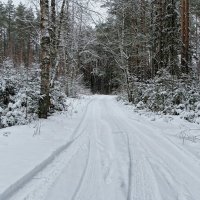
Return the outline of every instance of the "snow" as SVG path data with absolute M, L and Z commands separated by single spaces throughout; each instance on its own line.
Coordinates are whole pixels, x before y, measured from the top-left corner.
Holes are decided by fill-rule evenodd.
M 8 196 L 2 200 L 53 200 L 57 199 L 62 200 L 132 200 L 198 200 L 200 195 L 200 139 L 199 141 L 200 126 L 174 116 L 161 116 L 150 113 L 135 110 L 132 105 L 124 105 L 116 101 L 116 96 L 111 96 L 96 95 L 81 101 L 76 99 L 76 106 L 73 102 L 71 113 L 75 113 L 70 117 L 65 114 L 55 115 L 46 120 L 27 126 L 17 126 L 0 130 L 0 156 L 1 160 L 0 169 L 0 193 L 2 193 L 12 184 L 24 176 L 29 177 L 26 181 L 22 182 L 19 187 L 12 191 L 13 197 L 7 198 L 12 190 L 8 190 Z M 37 173 L 29 173 L 33 169 L 54 153 L 59 147 L 63 147 L 42 167 L 37 168 Z
M 80 120 L 80 118 L 83 114 L 85 105 L 89 102 L 89 98 L 82 99 L 68 99 L 69 109 L 68 113 L 64 112 L 60 114 L 56 114 L 52 116 L 47 120 L 40 120 L 35 122 L 28 125 L 20 126 L 15 126 L 3 129 L 0 130 L 0 156 L 1 160 L 0 165 L 0 200 L 1 198 L 1 194 L 13 184 L 21 179 L 25 175 L 32 171 L 37 166 L 51 155 L 61 146 L 65 144 L 69 141 L 74 128 Z

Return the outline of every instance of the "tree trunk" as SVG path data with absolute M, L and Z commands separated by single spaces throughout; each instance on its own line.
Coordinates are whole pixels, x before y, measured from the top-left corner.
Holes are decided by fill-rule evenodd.
M 182 72 L 185 73 L 189 73 L 189 69 L 188 65 L 189 59 L 189 0 L 181 0 L 181 31 L 182 45 L 181 56 L 181 60 Z
M 57 53 L 56 44 L 56 15 L 55 0 L 51 0 L 51 30 L 50 28 L 51 32 L 50 30 L 51 42 L 51 63 L 53 68 L 55 67 L 56 59 L 56 51 Z
M 58 28 L 54 27 L 57 34 L 57 38 L 55 34 L 53 37 L 55 38 L 55 43 L 53 47 L 54 51 L 55 55 L 54 53 L 54 57 L 53 61 L 54 60 L 53 64 L 55 65 L 54 67 L 53 74 L 51 80 L 51 87 L 55 86 L 54 85 L 54 81 L 58 78 L 59 71 L 59 67 L 60 59 L 59 51 L 62 52 L 62 47 L 60 48 L 62 27 L 64 18 L 64 14 L 65 8 L 66 0 L 63 0 L 62 3 L 61 9 L 60 13 L 59 24 Z M 54 0 L 52 0 L 51 5 L 52 6 L 54 7 L 55 6 L 54 2 L 55 4 Z M 53 14 L 52 15 L 56 14 L 54 13 L 55 11 L 53 7 L 52 10 Z M 56 16 L 50 16 L 54 19 L 52 20 L 56 20 L 53 18 Z
M 40 63 L 41 71 L 41 86 L 40 91 L 41 97 L 39 101 L 39 118 L 47 118 L 47 116 L 49 109 L 50 104 L 49 87 L 49 80 L 50 60 L 50 38 L 48 30 L 49 7 L 48 2 L 49 4 L 48 0 L 40 0 L 41 16 L 41 20 L 40 24 L 41 28 L 41 65 Z

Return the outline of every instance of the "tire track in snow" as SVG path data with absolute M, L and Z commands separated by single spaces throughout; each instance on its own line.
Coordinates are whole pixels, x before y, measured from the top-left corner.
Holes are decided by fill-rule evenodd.
M 91 154 L 90 156 L 91 152 L 91 143 L 89 140 L 89 148 L 87 158 L 86 166 L 85 166 L 82 174 L 77 186 L 76 187 L 71 199 L 72 200 L 80 199 L 77 197 L 79 196 L 79 192 L 81 188 L 84 183 L 85 177 L 86 179 L 87 172 L 89 169 L 90 160 Z
M 125 128 L 121 128 L 123 127 L 123 121 L 121 120 L 116 119 L 116 125 L 122 133 L 126 138 L 129 158 L 128 177 L 127 196 L 126 200 L 133 200 L 131 199 L 138 200 L 154 200 L 157 195 L 156 199 L 161 199 L 160 196 L 159 191 L 155 188 L 156 193 L 154 197 L 151 187 L 150 189 L 149 186 L 152 185 L 156 185 L 153 187 L 157 188 L 157 184 L 155 182 L 153 183 L 149 183 L 149 180 L 155 180 L 154 174 L 152 172 L 149 168 L 147 161 L 143 154 L 145 154 L 144 153 L 139 146 L 140 146 L 136 138 L 134 138 L 135 142 L 134 142 L 133 146 L 131 146 L 130 137 L 129 133 L 127 132 Z M 149 176 L 146 175 L 149 174 Z
M 70 164 L 76 157 L 80 152 L 83 152 L 83 146 L 87 144 L 87 140 L 83 141 L 81 142 L 83 143 L 77 143 L 71 146 L 60 155 L 56 158 L 54 160 L 51 164 L 46 167 L 43 171 L 39 172 L 36 176 L 32 178 L 32 180 L 11 197 L 12 198 L 8 200 L 41 200 L 45 199 L 46 195 L 51 188 L 51 187 L 66 167 L 70 165 Z
M 22 196 L 26 195 L 26 190 L 30 191 L 29 187 L 31 187 L 34 192 L 34 184 L 30 183 L 33 181 L 34 183 L 37 178 L 33 178 L 35 177 L 39 174 L 46 170 L 46 168 L 50 168 L 52 167 L 56 172 L 56 167 L 58 168 L 60 167 L 55 164 L 54 164 L 59 158 L 60 156 L 63 160 L 63 154 L 66 154 L 68 148 L 74 148 L 74 144 L 78 143 L 81 139 L 82 138 L 84 138 L 85 129 L 86 129 L 85 125 L 87 120 L 88 115 L 88 111 L 89 105 L 95 100 L 93 99 L 86 104 L 85 110 L 79 123 L 73 132 L 73 133 L 69 142 L 58 150 L 58 154 L 55 150 L 55 155 L 52 156 L 52 155 L 43 162 L 29 173 L 26 175 L 20 180 L 13 184 L 13 185 L 0 195 L 0 200 L 16 200 L 16 196 Z M 77 150 L 75 147 L 75 151 L 78 150 L 81 145 L 79 144 Z M 25 198 L 24 199 L 28 200 L 28 197 L 23 197 Z M 57 177 L 53 177 L 54 180 Z M 20 197 L 19 200 L 23 199 Z M 70 162 L 70 158 L 69 160 L 68 162 Z M 56 173 L 57 175 L 60 173 Z M 29 194 L 27 194 L 27 196 L 29 196 Z M 37 198 L 34 200 L 38 200 Z M 48 162 L 45 161 L 48 160 Z M 66 164 L 64 165 L 68 164 L 67 162 Z
M 129 154 L 129 161 L 130 159 L 129 168 L 129 172 L 127 200 L 133 200 L 131 199 L 141 200 L 154 200 L 161 199 L 161 197 L 156 180 L 155 176 L 152 170 L 148 161 L 144 155 L 144 151 L 140 147 L 138 138 L 134 136 L 135 137 L 130 137 L 133 135 L 129 132 L 132 128 L 127 123 L 127 118 L 121 111 L 118 107 L 114 107 L 116 108 L 111 110 L 113 115 L 112 118 L 113 120 L 114 118 L 115 124 L 123 135 L 127 138 L 127 143 Z M 106 107 L 112 108 L 111 104 Z M 148 177 L 150 178 L 145 178 Z
M 96 187 L 101 185 L 98 182 L 100 179 L 101 174 L 99 169 L 100 165 L 98 157 L 97 146 L 97 131 L 98 133 L 97 127 L 98 113 L 96 110 L 97 107 L 96 102 L 95 104 L 91 106 L 92 110 L 91 114 L 93 115 L 88 119 L 93 119 L 88 127 L 87 132 L 89 136 L 90 143 L 89 152 L 87 159 L 87 162 L 81 177 L 73 195 L 71 199 L 74 200 L 83 200 L 81 199 L 88 200 L 93 199 L 97 200 L 99 199 L 104 200 L 101 197 L 96 195 L 98 192 L 96 191 L 100 188 Z M 98 176 L 100 176 L 99 177 L 95 177 Z M 96 186 L 95 188 L 93 187 Z
M 124 131 L 120 126 L 121 125 L 118 125 L 122 123 L 120 122 L 115 118 L 115 121 L 113 118 L 113 121 L 115 125 L 123 136 L 126 138 L 127 145 L 128 151 L 129 162 L 128 169 L 128 179 L 127 194 L 126 193 L 127 198 L 125 199 L 130 200 L 131 200 L 132 186 L 132 171 L 133 167 L 131 166 L 133 166 L 132 161 L 133 160 L 131 151 L 130 146 L 130 142 L 128 134 L 125 132 Z
M 199 160 L 193 155 L 185 149 L 182 148 L 173 142 L 167 137 L 158 133 L 163 131 L 161 130 L 155 129 L 155 127 L 147 122 L 148 127 L 144 120 L 142 123 L 140 121 L 132 119 L 133 120 L 127 119 L 125 123 L 133 130 L 133 137 L 137 138 L 144 152 L 144 154 L 155 176 L 156 180 L 159 184 L 157 184 L 162 198 L 168 200 L 195 200 L 199 198 L 199 196 L 196 191 L 200 190 L 200 182 L 198 178 L 200 173 L 199 170 Z
M 130 146 L 130 142 L 129 135 L 124 130 L 121 125 L 122 122 L 118 120 L 116 116 L 114 115 L 112 115 L 114 111 L 113 111 L 112 107 L 108 105 L 104 102 L 104 107 L 108 108 L 104 110 L 106 110 L 108 111 L 112 109 L 112 112 L 107 112 L 110 120 L 113 122 L 110 124 L 116 128 L 117 128 L 119 134 L 124 136 L 123 137 L 125 138 L 127 146 L 128 157 L 129 161 L 128 170 L 128 175 L 127 177 L 128 181 L 127 185 L 127 189 L 124 190 L 124 198 L 127 200 L 131 200 L 132 186 L 132 164 L 133 166 L 132 161 L 133 160 L 131 151 Z M 116 137 L 114 135 L 113 133 L 113 137 Z M 124 180 L 123 182 L 125 182 Z M 114 138 L 113 139 L 114 141 Z
M 38 187 L 35 187 L 37 180 L 30 182 L 28 187 L 33 183 L 32 189 L 26 189 L 31 192 L 23 198 L 14 198 L 11 200 L 43 200 L 50 189 L 53 191 L 56 182 L 67 172 L 68 172 L 66 177 L 71 178 L 70 173 L 70 168 L 77 167 L 78 163 L 83 165 L 79 169 L 79 174 L 76 178 L 71 187 L 72 191 L 68 191 L 67 186 L 65 192 L 68 196 L 60 200 L 154 200 L 198 200 L 199 194 L 194 194 L 200 186 L 200 182 L 195 174 L 199 171 L 196 160 L 192 159 L 192 163 L 188 163 L 187 157 L 190 155 L 182 151 L 174 143 L 154 132 L 154 128 L 136 120 L 131 120 L 113 99 L 102 96 L 95 99 L 93 103 L 88 106 L 86 113 L 75 134 L 74 141 L 67 150 L 57 157 L 55 161 L 48 166 L 50 171 L 49 175 L 46 168 L 34 178 L 40 175 L 46 178 L 48 187 L 44 190 L 42 194 L 37 196 L 38 189 L 42 184 L 46 184 L 45 179 L 41 179 Z M 107 157 L 107 165 L 107 169 L 102 165 L 103 156 Z M 186 160 L 182 163 L 176 156 Z M 62 169 L 57 169 L 62 166 L 58 162 L 63 162 Z M 45 200 L 56 200 L 53 197 Z M 106 180 L 110 179 L 109 184 Z M 54 173 L 58 173 L 52 177 Z M 105 132 L 102 137 L 102 132 Z M 184 162 L 185 166 L 182 166 Z

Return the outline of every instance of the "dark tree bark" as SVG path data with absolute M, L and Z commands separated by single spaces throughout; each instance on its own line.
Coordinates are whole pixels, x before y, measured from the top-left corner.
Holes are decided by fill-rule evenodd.
M 51 0 L 51 26 L 50 30 L 51 42 L 51 61 L 52 67 L 55 67 L 56 59 L 57 50 L 56 47 L 56 7 L 55 0 Z
M 49 109 L 50 104 L 49 89 L 49 81 L 50 61 L 50 38 L 48 30 L 49 7 L 49 3 L 48 0 L 40 0 L 41 16 L 41 20 L 40 24 L 41 28 L 41 65 L 40 63 L 41 71 L 41 90 L 40 88 L 41 97 L 39 101 L 39 118 L 47 118 L 47 116 Z
M 181 56 L 181 60 L 182 72 L 185 73 L 189 73 L 189 69 L 188 65 L 189 61 L 189 0 L 181 0 L 181 31 L 182 43 Z

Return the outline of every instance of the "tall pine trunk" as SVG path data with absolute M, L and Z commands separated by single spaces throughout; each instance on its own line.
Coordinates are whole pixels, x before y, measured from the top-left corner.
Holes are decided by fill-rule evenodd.
M 181 0 L 181 33 L 182 43 L 181 56 L 181 60 L 182 72 L 185 73 L 189 73 L 189 69 L 188 65 L 189 59 L 189 0 Z

